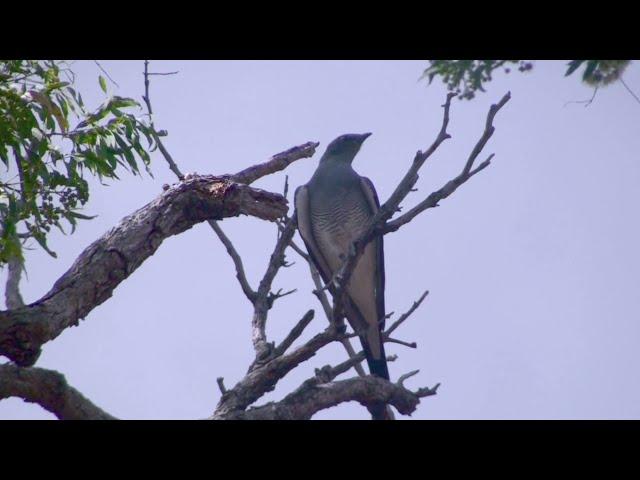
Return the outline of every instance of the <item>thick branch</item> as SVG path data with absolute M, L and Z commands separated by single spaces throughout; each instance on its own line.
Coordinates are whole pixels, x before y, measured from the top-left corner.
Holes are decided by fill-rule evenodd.
M 285 251 L 294 235 L 296 229 L 296 225 L 294 219 L 289 219 L 272 253 L 268 267 L 260 283 L 254 302 L 254 313 L 252 321 L 252 339 L 254 347 L 256 351 L 256 359 L 259 360 L 269 353 L 266 341 L 266 323 L 268 312 L 272 305 L 269 295 L 273 281 L 277 273 L 284 263 Z
M 249 167 L 235 174 L 231 175 L 230 179 L 235 182 L 239 183 L 250 184 L 262 177 L 286 169 L 292 162 L 305 158 L 309 158 L 313 156 L 319 144 L 318 142 L 307 142 L 305 144 L 293 147 L 288 150 L 277 154 L 272 157 L 266 162 Z
M 314 356 L 319 349 L 332 342 L 344 338 L 348 338 L 348 335 L 343 335 L 331 326 L 324 331 L 316 335 L 307 342 L 290 353 L 276 357 L 271 357 L 263 363 L 254 363 L 245 377 L 223 395 L 220 400 L 211 419 L 225 419 L 236 411 L 245 409 L 267 392 L 272 391 L 279 380 L 285 376 L 293 369 L 303 362 Z
M 12 397 L 18 397 L 28 402 L 36 403 L 52 413 L 59 419 L 64 420 L 113 420 L 116 419 L 95 405 L 74 388 L 68 385 L 64 376 L 58 372 L 39 368 L 24 368 L 11 364 L 0 365 L 0 400 Z
M 215 220 L 245 214 L 272 221 L 282 217 L 287 211 L 286 202 L 282 196 L 234 183 L 222 178 L 213 176 L 196 176 L 179 183 L 168 189 L 155 200 L 122 220 L 120 224 L 105 234 L 86 249 L 67 272 L 55 283 L 51 291 L 35 303 L 22 308 L 0 312 L 0 353 L 23 366 L 32 365 L 38 357 L 42 344 L 56 337 L 67 327 L 75 325 L 93 309 L 109 298 L 116 287 L 155 252 L 164 239 L 180 233 L 205 220 Z
M 306 382 L 298 389 L 280 401 L 271 403 L 231 415 L 228 419 L 247 420 L 285 420 L 308 420 L 317 412 L 345 402 L 356 401 L 366 407 L 381 403 L 393 405 L 401 414 L 410 415 L 416 408 L 422 398 L 436 394 L 437 388 L 423 388 L 414 393 L 402 386 L 374 376 L 366 376 L 326 383 L 317 383 L 314 378 Z

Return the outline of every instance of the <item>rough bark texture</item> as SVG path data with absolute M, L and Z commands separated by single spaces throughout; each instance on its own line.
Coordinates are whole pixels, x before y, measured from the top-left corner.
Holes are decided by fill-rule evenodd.
M 122 220 L 119 225 L 112 229 L 84 250 L 68 271 L 56 282 L 50 292 L 34 303 L 17 309 L 0 312 L 0 353 L 22 366 L 33 365 L 39 355 L 42 344 L 56 337 L 67 327 L 78 324 L 91 310 L 105 301 L 112 295 L 114 289 L 156 251 L 164 239 L 180 233 L 205 220 L 218 220 L 243 214 L 273 221 L 285 215 L 288 209 L 286 200 L 281 195 L 267 192 L 232 182 L 224 178 L 213 176 L 194 176 L 169 188 L 158 198 Z
M 260 363 L 253 363 L 246 376 L 231 389 L 224 393 L 211 419 L 227 419 L 233 412 L 246 409 L 250 405 L 268 392 L 274 389 L 277 383 L 293 369 L 303 362 L 314 356 L 319 349 L 332 342 L 345 337 L 330 326 L 327 330 L 316 335 L 303 345 L 297 348 L 290 353 L 282 356 L 277 356 L 277 351 Z
M 283 152 L 278 153 L 265 162 L 251 166 L 235 174 L 231 175 L 230 179 L 236 183 L 250 184 L 264 176 L 283 170 L 288 167 L 291 163 L 304 158 L 309 158 L 313 156 L 319 144 L 318 142 L 306 142 L 308 143 L 293 147 Z
M 89 419 L 100 420 L 116 419 L 95 405 L 75 389 L 67 384 L 64 375 L 54 371 L 38 368 L 23 368 L 10 364 L 0 365 L 0 400 L 11 397 L 18 397 L 28 402 L 36 403 L 52 413 L 60 420 L 85 420 Z
M 317 412 L 345 402 L 356 401 L 366 407 L 376 403 L 383 403 L 393 405 L 402 415 L 410 415 L 416 408 L 421 398 L 436 394 L 436 389 L 422 389 L 417 392 L 412 392 L 402 386 L 374 376 L 366 376 L 324 383 L 311 379 L 306 382 L 298 389 L 280 401 L 270 403 L 241 412 L 238 411 L 226 418 L 235 420 L 308 420 Z

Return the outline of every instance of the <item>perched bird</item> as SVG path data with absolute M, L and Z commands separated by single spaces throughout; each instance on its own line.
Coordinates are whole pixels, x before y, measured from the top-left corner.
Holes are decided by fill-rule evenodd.
M 295 191 L 295 206 L 298 228 L 312 260 L 326 283 L 330 282 L 333 276 L 341 267 L 353 242 L 364 232 L 370 220 L 379 209 L 379 199 L 371 181 L 355 172 L 352 163 L 362 144 L 371 133 L 342 135 L 330 143 L 310 181 Z M 384 328 L 385 308 L 384 292 L 385 282 L 383 238 L 378 237 L 367 245 L 356 265 L 346 289 L 345 315 L 352 327 L 359 335 L 371 374 L 387 379 L 389 375 L 381 332 Z M 394 418 L 391 410 L 383 404 L 369 408 L 374 419 Z

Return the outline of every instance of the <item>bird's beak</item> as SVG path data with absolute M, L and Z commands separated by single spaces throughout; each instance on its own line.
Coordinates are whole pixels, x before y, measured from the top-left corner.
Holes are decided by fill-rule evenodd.
M 361 134 L 361 143 L 363 143 L 368 137 L 372 135 L 373 134 L 369 132 L 367 133 Z

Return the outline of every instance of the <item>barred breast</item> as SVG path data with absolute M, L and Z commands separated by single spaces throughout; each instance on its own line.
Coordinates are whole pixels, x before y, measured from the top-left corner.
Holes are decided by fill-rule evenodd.
M 342 262 L 341 258 L 348 253 L 350 245 L 365 229 L 372 214 L 364 197 L 359 191 L 352 189 L 339 190 L 334 196 L 327 198 L 311 199 L 310 212 L 314 237 L 326 256 L 330 266 L 333 271 L 339 268 Z

